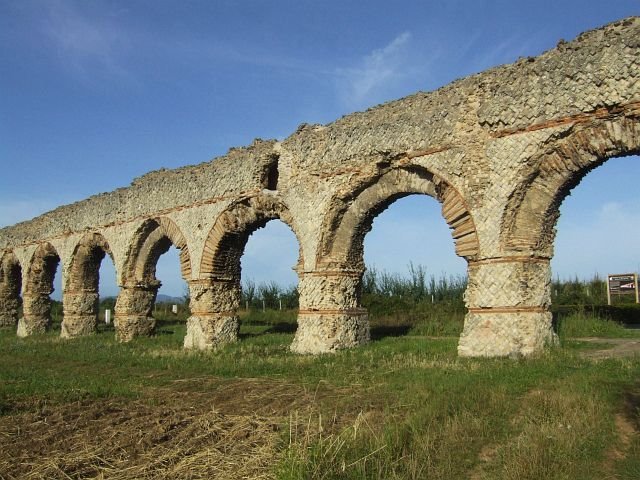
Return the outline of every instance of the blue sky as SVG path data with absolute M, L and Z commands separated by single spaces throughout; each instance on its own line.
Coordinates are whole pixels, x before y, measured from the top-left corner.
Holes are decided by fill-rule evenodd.
M 523 56 L 536 55 L 588 29 L 640 12 L 640 1 L 429 1 L 240 1 L 70 1 L 0 0 L 0 161 L 5 173 L 0 178 L 0 225 L 10 225 L 61 205 L 130 184 L 131 179 L 153 169 L 198 163 L 225 153 L 230 147 L 246 145 L 256 137 L 283 139 L 301 123 L 327 123 L 351 112 L 422 90 L 433 90 L 453 80 Z M 640 230 L 640 199 L 635 182 L 640 172 L 638 158 L 614 159 L 589 175 L 563 205 L 553 269 L 561 278 L 640 268 L 635 246 Z M 463 274 L 465 263 L 454 256 L 450 236 L 434 199 L 410 196 L 397 202 L 377 219 L 366 241 L 366 262 L 391 271 L 406 271 L 407 262 L 422 263 L 431 273 Z M 251 237 L 243 261 L 244 277 L 292 284 L 297 245 L 291 231 L 274 221 Z M 181 294 L 176 255 L 170 253 L 162 257 L 157 272 L 168 294 Z M 108 266 L 103 269 L 105 295 L 116 293 Z M 613 236 L 617 248 L 607 248 Z

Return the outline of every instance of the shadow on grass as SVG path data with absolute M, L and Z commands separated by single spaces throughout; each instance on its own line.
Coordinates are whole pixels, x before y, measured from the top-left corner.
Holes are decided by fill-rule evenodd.
M 410 331 L 412 327 L 411 325 L 380 325 L 376 326 L 371 326 L 370 331 L 372 341 L 378 341 L 383 339 L 387 337 L 397 337 L 406 336 Z
M 633 424 L 637 432 L 640 431 L 640 383 L 637 383 L 624 393 L 624 414 Z
M 297 323 L 283 322 L 272 324 L 268 324 L 257 322 L 242 323 L 245 328 L 246 329 L 239 334 L 240 339 L 260 337 L 269 334 L 291 334 L 296 332 L 297 328 Z
M 262 331 L 245 331 L 240 334 L 240 338 L 253 338 L 269 334 L 293 334 L 297 331 L 298 323 L 282 322 L 273 324 L 255 323 L 244 324 L 248 327 L 253 327 L 257 329 L 264 328 Z M 373 325 L 370 330 L 372 341 L 377 341 L 387 337 L 398 337 L 407 335 L 411 329 L 411 325 Z

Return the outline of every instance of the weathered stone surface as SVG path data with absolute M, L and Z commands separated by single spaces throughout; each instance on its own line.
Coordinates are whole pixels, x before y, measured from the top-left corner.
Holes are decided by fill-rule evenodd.
M 199 350 L 213 349 L 238 341 L 239 325 L 239 320 L 237 316 L 233 315 L 217 315 L 201 316 L 191 315 L 187 321 L 187 333 L 184 340 L 184 347 L 187 349 L 201 349 Z
M 348 313 L 301 312 L 298 317 L 298 329 L 291 347 L 292 352 L 303 354 L 312 354 L 333 353 L 340 350 L 355 347 L 367 343 L 370 339 L 369 323 L 366 311 L 355 311 Z
M 237 315 L 241 256 L 250 233 L 277 217 L 290 226 L 299 242 L 300 307 L 299 327 L 292 349 L 304 353 L 330 352 L 368 341 L 368 320 L 360 304 L 363 240 L 377 214 L 403 195 L 425 194 L 441 203 L 443 216 L 450 227 L 457 254 L 469 261 L 469 287 L 465 297 L 469 310 L 459 350 L 465 356 L 530 355 L 553 341 L 549 312 L 549 267 L 560 203 L 589 171 L 613 157 L 640 153 L 640 18 L 633 17 L 593 30 L 540 55 L 461 79 L 434 92 L 420 93 L 341 118 L 330 125 L 303 125 L 285 141 L 259 141 L 202 165 L 152 172 L 133 181 L 132 185 L 54 210 L 28 222 L 0 229 L 0 323 L 12 324 L 17 316 L 20 293 L 24 294 L 24 318 L 18 326 L 21 336 L 46 329 L 49 321 L 49 297 L 56 265 L 61 262 L 65 303 L 63 335 L 72 336 L 93 332 L 98 267 L 105 254 L 113 258 L 121 288 L 116 310 L 117 337 L 123 341 L 152 332 L 154 321 L 151 315 L 158 284 L 155 274 L 156 261 L 173 243 L 180 251 L 181 274 L 190 285 L 192 315 L 184 345 L 190 348 L 212 348 L 237 339 Z
M 126 342 L 130 341 L 139 336 L 148 336 L 153 333 L 155 326 L 155 320 L 152 316 L 152 312 L 159 286 L 157 282 L 156 284 L 129 286 L 122 287 L 118 296 L 115 308 L 114 326 L 116 331 L 116 337 L 119 341 Z
M 99 296 L 97 292 L 65 292 L 63 306 L 63 321 L 61 325 L 61 337 L 68 338 L 92 334 L 96 332 L 99 301 Z
M 360 294 L 362 275 L 362 270 L 356 271 L 344 270 L 323 270 L 301 274 L 298 287 L 300 308 L 298 318 L 298 328 L 291 348 L 292 352 L 313 354 L 322 353 L 329 353 L 367 343 L 370 339 L 368 317 L 366 311 L 360 307 Z
M 529 356 L 540 352 L 547 346 L 551 346 L 557 343 L 557 336 L 552 329 L 552 316 L 550 312 L 520 312 L 515 311 L 489 312 L 472 312 L 467 314 L 463 332 L 460 338 L 458 349 L 458 355 L 466 357 L 490 357 L 503 356 L 514 357 Z
M 238 340 L 239 326 L 239 319 L 235 313 L 238 309 L 240 296 L 240 287 L 238 279 L 233 279 L 224 281 L 208 279 L 203 281 L 191 282 L 189 286 L 190 298 L 190 309 L 192 314 L 187 321 L 187 332 L 184 342 L 184 347 L 188 349 L 207 349 L 216 348 Z
M 0 301 L 0 321 L 0 327 L 16 327 L 18 320 L 18 315 L 20 304 L 19 300 L 10 299 L 8 300 Z
M 48 292 L 43 293 L 31 293 L 23 295 L 23 317 L 19 319 L 17 332 L 18 336 L 22 337 L 34 334 L 43 333 L 48 330 L 51 324 L 51 300 Z
M 0 327 L 15 327 L 18 321 L 19 311 L 21 304 L 20 294 L 22 278 L 21 277 L 21 269 L 17 258 L 11 254 L 0 255 Z

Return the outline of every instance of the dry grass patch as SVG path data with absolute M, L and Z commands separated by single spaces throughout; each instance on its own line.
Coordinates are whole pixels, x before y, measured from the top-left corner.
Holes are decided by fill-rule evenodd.
M 122 479 L 203 479 L 208 478 L 243 479 L 272 478 L 268 473 L 278 446 L 280 423 L 277 418 L 254 415 L 224 415 L 203 404 L 200 408 L 193 405 L 183 406 L 176 402 L 149 404 L 138 401 L 126 402 L 116 400 L 96 401 L 91 400 L 52 407 L 45 404 L 35 411 L 0 418 L 1 440 L 0 479 L 74 479 L 87 478 Z

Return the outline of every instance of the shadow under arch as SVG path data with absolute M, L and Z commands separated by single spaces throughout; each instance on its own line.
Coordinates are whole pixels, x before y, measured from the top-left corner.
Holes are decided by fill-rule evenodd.
M 573 188 L 577 186 L 586 175 L 612 158 L 640 154 L 640 119 L 631 117 L 622 117 L 617 119 L 595 123 L 575 125 L 568 130 L 554 136 L 534 159 L 525 180 L 516 187 L 504 211 L 501 228 L 503 245 L 506 251 L 521 255 L 529 255 L 549 258 L 553 257 L 553 245 L 555 238 L 555 227 L 560 214 L 560 206 Z
M 15 327 L 18 321 L 19 311 L 22 304 L 21 294 L 22 286 L 22 268 L 15 254 L 11 251 L 4 251 L 0 258 L 0 327 Z
M 156 267 L 159 257 L 168 251 L 172 244 L 179 250 L 181 275 L 187 283 L 191 277 L 191 262 L 188 245 L 184 235 L 173 221 L 167 217 L 158 217 L 145 220 L 137 230 L 134 235 L 127 253 L 123 269 L 119 279 L 121 288 L 116 304 L 115 323 L 117 339 L 121 341 L 129 341 L 138 336 L 148 336 L 154 331 L 155 323 L 152 313 L 158 290 L 161 285 L 160 281 L 156 278 Z
M 107 241 L 100 233 L 92 232 L 84 235 L 74 249 L 64 288 L 64 295 L 63 302 L 64 314 L 61 329 L 61 337 L 68 338 L 90 334 L 96 332 L 99 308 L 99 271 L 102 261 L 108 255 L 113 262 L 113 255 Z
M 474 221 L 464 198 L 455 188 L 438 176 L 421 167 L 404 167 L 387 171 L 371 179 L 364 188 L 360 188 L 347 196 L 334 198 L 331 209 L 323 222 L 321 245 L 317 259 L 317 263 L 326 267 L 336 266 L 359 270 L 364 268 L 363 250 L 365 236 L 371 230 L 374 219 L 394 202 L 403 197 L 414 194 L 424 194 L 432 197 L 441 203 L 443 216 L 451 229 L 457 255 L 469 261 L 477 258 L 479 251 L 479 243 Z
M 18 321 L 18 336 L 25 336 L 46 331 L 51 326 L 51 310 L 52 302 L 50 296 L 54 289 L 53 283 L 57 268 L 60 262 L 60 256 L 51 243 L 46 242 L 39 245 L 33 254 L 29 263 L 23 295 L 23 318 Z

